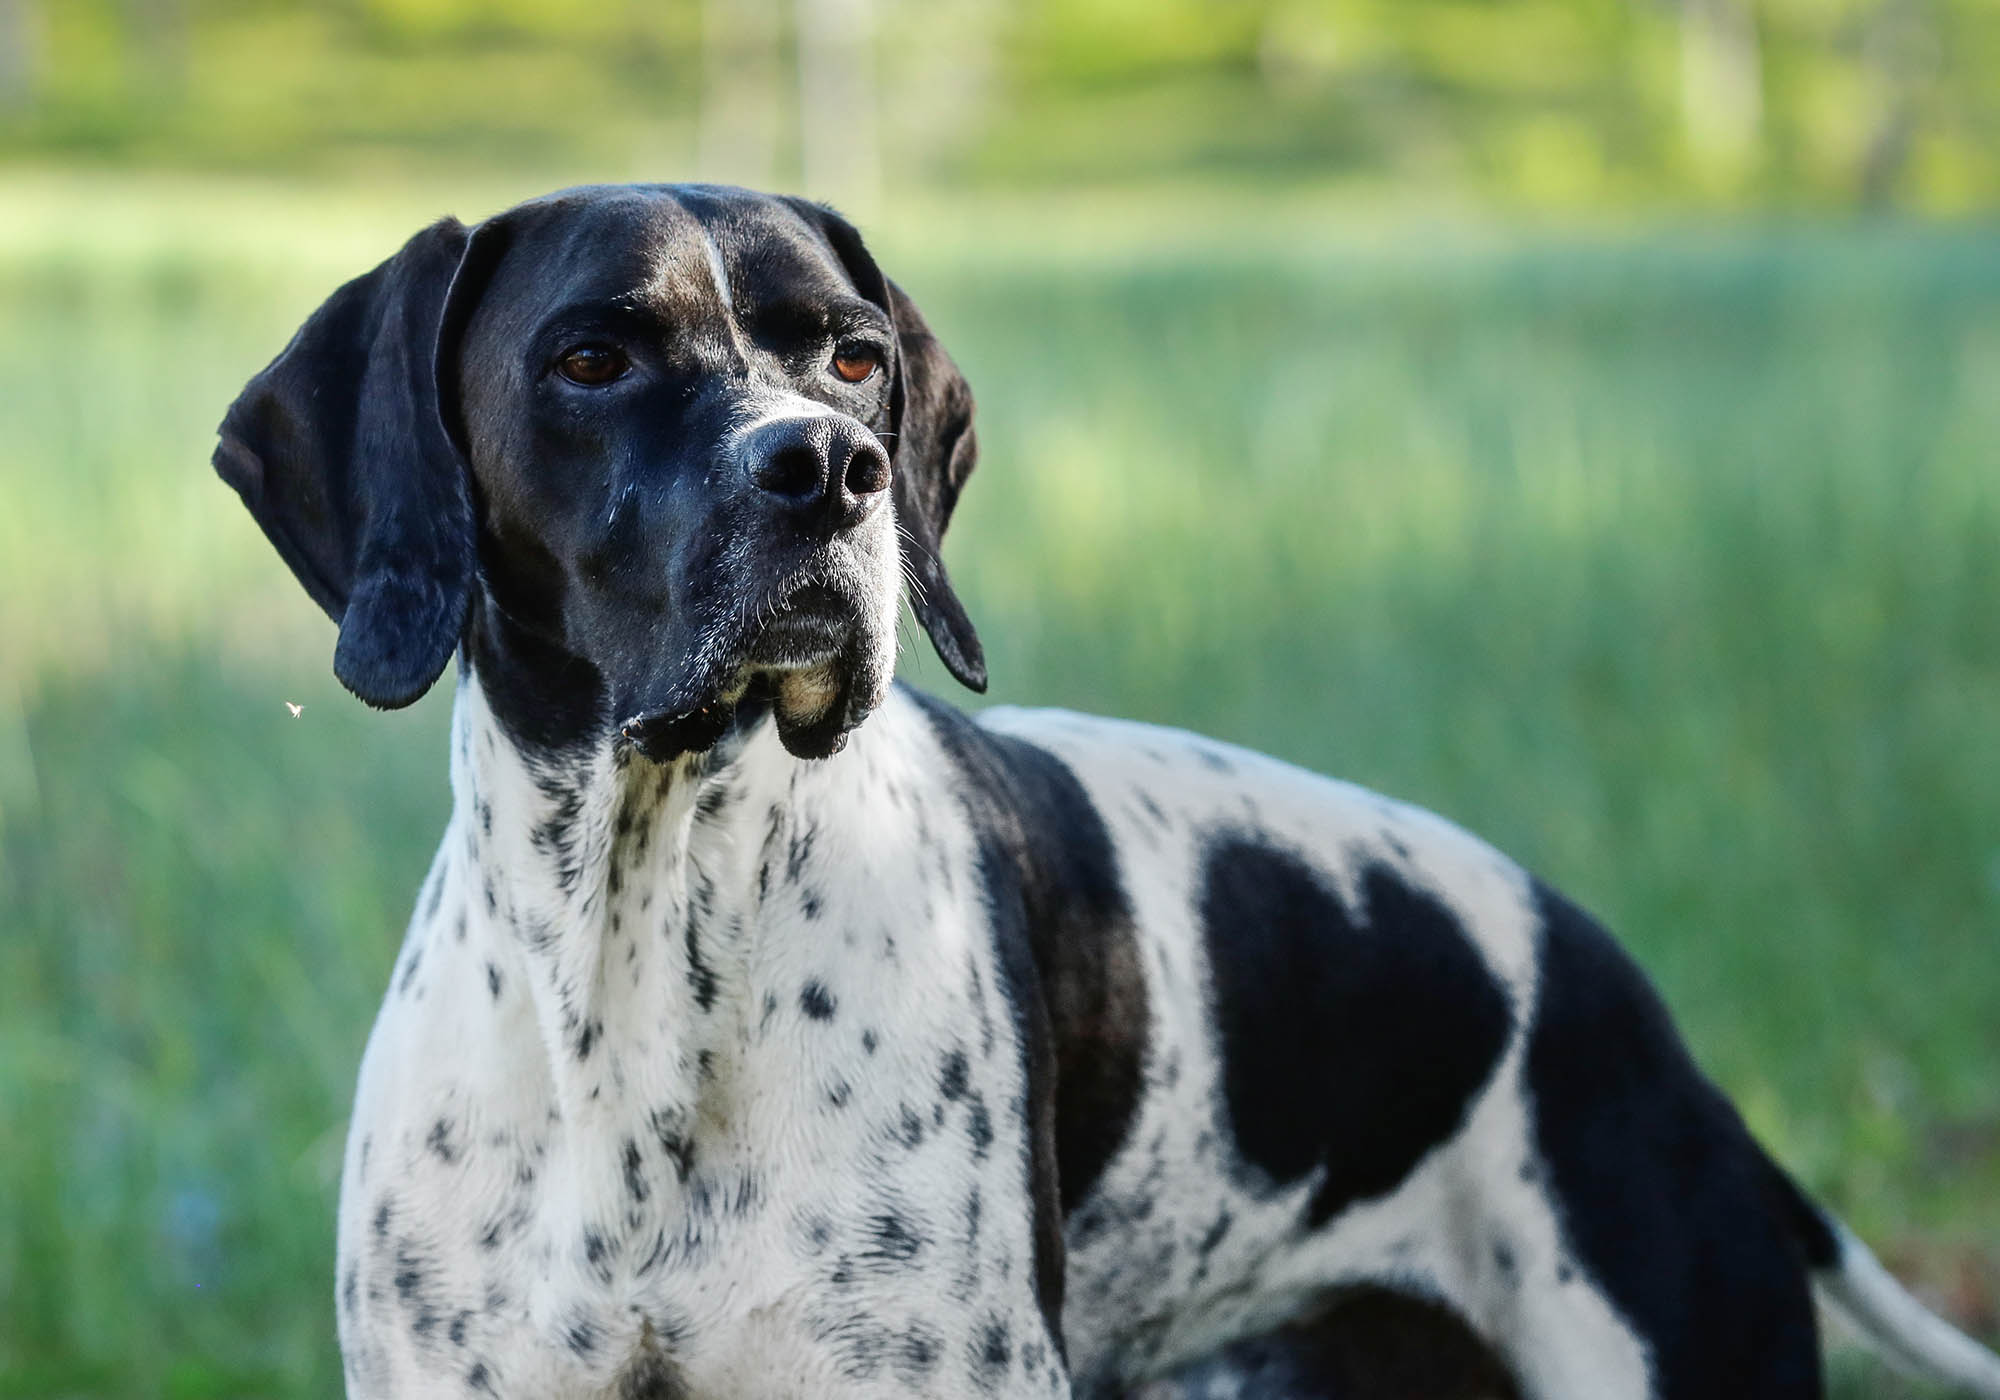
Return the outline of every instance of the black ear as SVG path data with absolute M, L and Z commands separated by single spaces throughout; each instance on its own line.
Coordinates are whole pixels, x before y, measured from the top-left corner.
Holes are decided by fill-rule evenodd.
M 984 693 L 988 680 L 983 649 L 971 621 L 952 588 L 941 558 L 941 541 L 963 485 L 977 462 L 977 446 L 972 424 L 974 404 L 969 385 L 908 297 L 881 273 L 855 229 L 834 211 L 802 199 L 786 201 L 824 235 L 861 293 L 890 311 L 898 339 L 891 403 L 892 492 L 898 520 L 903 560 L 912 585 L 911 607 L 951 675 L 972 690 Z
M 908 297 L 894 283 L 888 283 L 891 309 L 897 332 L 898 413 L 892 486 L 902 537 L 903 555 L 917 592 L 912 605 L 945 665 L 960 682 L 978 693 L 986 690 L 988 678 L 981 643 L 947 576 L 940 554 L 942 538 L 963 487 L 978 460 L 973 398 L 969 385 Z
M 473 516 L 466 467 L 445 421 L 439 393 L 441 349 L 455 350 L 458 326 L 449 325 L 455 279 L 461 277 L 471 236 L 457 220 L 445 219 L 417 234 L 390 260 L 339 289 L 312 315 L 281 354 L 249 383 L 226 413 L 213 461 L 309 593 L 341 625 L 333 666 L 342 683 L 371 706 L 394 709 L 415 701 L 436 681 L 458 645 L 475 565 Z

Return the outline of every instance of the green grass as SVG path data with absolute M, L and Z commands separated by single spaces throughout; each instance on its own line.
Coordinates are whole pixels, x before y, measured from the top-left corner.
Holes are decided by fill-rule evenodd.
M 877 239 L 980 392 L 983 456 L 949 552 L 992 659 L 996 698 L 1123 713 L 1209 731 L 1427 803 L 1487 835 L 1607 917 L 1659 979 L 1698 1052 L 1776 1152 L 1905 1271 L 1992 1335 L 2000 1330 L 2000 242 L 1984 232 L 1905 228 L 1578 236 L 1436 233 L 1189 217 L 1093 246 L 1081 215 L 1054 241 L 1025 237 L 1019 219 L 927 213 Z M 446 805 L 442 694 L 402 716 L 365 714 L 327 674 L 332 634 L 204 464 L 220 409 L 319 298 L 431 212 L 426 197 L 146 185 L 135 194 L 18 180 L 0 193 L 0 1231 L 0 1394 L 198 1397 L 335 1394 L 330 1225 L 344 1115 L 362 1039 Z M 1905 1394 L 1867 1365 L 1842 1359 L 1842 1395 Z M 946 688 L 934 658 L 910 658 L 913 680 Z

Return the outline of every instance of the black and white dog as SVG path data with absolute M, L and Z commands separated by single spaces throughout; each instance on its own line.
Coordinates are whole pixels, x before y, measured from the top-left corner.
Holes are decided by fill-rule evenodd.
M 1924 1310 L 1770 1162 L 1692 1063 L 1640 973 L 1585 915 L 1491 849 L 1436 817 L 1246 752 L 1170 731 L 1051 712 L 989 711 L 975 721 L 891 683 L 903 596 L 958 680 L 983 688 L 981 647 L 939 561 L 941 535 L 975 458 L 970 392 L 918 313 L 840 218 L 812 204 L 713 186 L 571 190 L 466 227 L 447 219 L 332 296 L 229 410 L 215 462 L 309 592 L 340 624 L 335 671 L 369 704 L 408 705 L 460 658 L 450 766 L 455 805 L 362 1065 L 343 1176 L 336 1306 L 351 1395 L 685 1398 L 1267 1394 L 1615 1398 L 1819 1395 L 1814 1290 L 1891 1354 L 1982 1396 L 2000 1398 L 2000 1362 Z

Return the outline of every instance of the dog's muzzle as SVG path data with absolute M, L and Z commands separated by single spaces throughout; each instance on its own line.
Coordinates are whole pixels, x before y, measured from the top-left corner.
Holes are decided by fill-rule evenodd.
M 620 734 L 654 762 L 709 749 L 737 725 L 771 714 L 785 748 L 800 758 L 826 757 L 841 749 L 846 734 L 880 703 L 894 668 L 894 553 L 887 553 L 886 577 L 871 582 L 860 552 L 835 544 L 813 551 L 820 564 L 801 571 L 762 600 L 712 649 L 719 662 L 689 702 L 642 712 L 621 720 Z
M 813 406 L 815 411 L 768 416 L 739 430 L 722 459 L 736 486 L 728 529 L 742 535 L 724 554 L 725 595 L 708 606 L 721 609 L 681 656 L 633 696 L 639 703 L 619 717 L 619 734 L 655 762 L 713 747 L 735 726 L 769 712 L 787 749 L 799 757 L 825 757 L 841 748 L 845 733 L 879 703 L 894 667 L 894 608 L 900 557 L 887 503 L 891 474 L 889 457 L 874 434 L 858 420 Z

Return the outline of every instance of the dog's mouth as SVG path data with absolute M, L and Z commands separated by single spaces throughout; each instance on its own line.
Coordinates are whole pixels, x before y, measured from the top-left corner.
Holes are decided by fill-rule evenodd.
M 697 687 L 698 703 L 671 705 L 634 715 L 620 724 L 620 734 L 651 760 L 660 761 L 714 747 L 740 721 L 769 711 L 785 749 L 801 759 L 827 757 L 843 748 L 846 734 L 879 702 L 888 679 L 859 589 L 839 577 L 800 575 L 780 586 L 708 647 L 707 684 Z
M 786 592 L 748 638 L 743 662 L 750 667 L 789 670 L 811 669 L 840 656 L 861 624 L 862 612 L 858 601 L 845 590 L 826 582 L 808 581 Z

